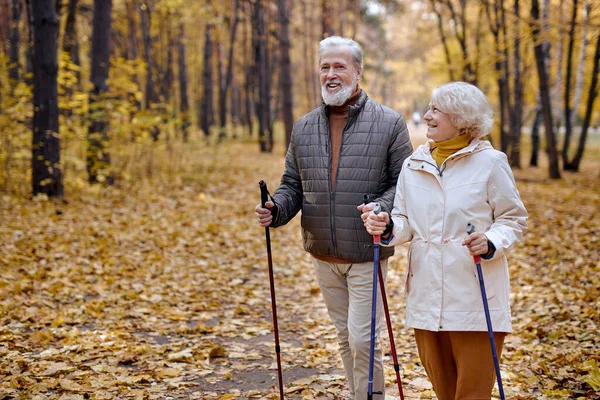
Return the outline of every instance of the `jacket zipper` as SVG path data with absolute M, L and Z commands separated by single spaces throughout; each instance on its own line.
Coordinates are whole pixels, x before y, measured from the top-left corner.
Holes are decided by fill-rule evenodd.
M 332 177 L 331 173 L 332 165 L 332 145 L 331 140 L 329 122 L 326 118 L 326 129 L 328 156 L 329 160 L 328 165 L 329 165 L 328 172 L 328 189 L 330 194 L 329 198 L 330 204 L 330 217 L 331 233 L 331 237 L 333 248 L 334 255 L 337 257 L 337 242 L 335 230 L 334 205 L 335 197 L 335 193 L 333 188 L 335 188 L 335 182 L 332 182 Z M 339 165 L 339 159 L 338 161 L 338 167 Z M 337 175 L 336 178 L 337 181 Z
M 335 210 L 335 192 L 339 175 L 339 168 L 341 161 L 341 156 L 342 152 L 344 135 L 350 123 L 350 114 L 348 109 L 348 118 L 341 135 L 340 152 L 338 158 L 338 163 L 336 167 L 336 178 L 335 182 L 331 182 L 332 158 L 332 152 L 331 135 L 329 121 L 327 118 L 327 134 L 329 146 L 329 169 L 328 173 L 329 179 L 330 203 L 330 213 L 331 235 L 335 257 L 339 257 L 337 247 L 337 238 L 336 234 L 334 210 Z

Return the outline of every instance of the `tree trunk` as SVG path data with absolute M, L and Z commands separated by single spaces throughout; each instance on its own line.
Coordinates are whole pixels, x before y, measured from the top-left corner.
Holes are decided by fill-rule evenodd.
M 434 12 L 436 14 L 437 20 L 438 31 L 444 48 L 445 56 L 448 68 L 449 75 L 450 81 L 455 81 L 452 63 L 452 59 L 450 53 L 449 47 L 443 26 L 443 21 L 442 17 L 441 12 L 436 6 L 436 0 L 430 0 L 431 5 Z
M 550 91 L 548 74 L 545 63 L 544 50 L 543 44 L 540 40 L 540 20 L 538 0 L 532 0 L 531 9 L 531 15 L 532 19 L 531 23 L 532 35 L 533 40 L 536 44 L 534 48 L 537 69 L 539 81 L 540 97 L 542 109 L 546 139 L 546 149 L 549 160 L 549 176 L 553 179 L 558 179 L 561 177 L 560 173 L 558 157 L 556 146 L 556 140 L 553 129 L 552 112 L 550 98 Z
M 242 116 L 243 120 L 242 125 L 246 126 L 248 130 L 248 137 L 252 137 L 252 126 L 253 122 L 252 113 L 253 106 L 252 105 L 252 94 L 253 90 L 252 79 L 252 63 L 253 57 L 251 56 L 253 47 L 252 43 L 252 39 L 249 34 L 249 26 L 252 21 L 250 17 L 250 21 L 243 24 L 243 55 L 242 59 L 243 61 L 244 83 L 244 89 L 242 93 L 243 97 L 242 103 L 243 107 Z M 248 3 L 247 7 L 252 7 Z M 250 15 L 253 15 L 250 10 Z
M 346 6 L 347 8 L 346 0 L 338 0 L 338 10 L 337 14 L 338 18 L 338 25 L 337 34 L 340 36 L 344 37 Z M 289 6 L 293 6 L 293 3 L 292 5 Z
M 264 20 L 264 14 L 262 4 L 262 0 L 256 0 L 255 7 L 255 19 L 256 23 L 254 32 L 256 36 L 255 45 L 255 64 L 257 69 L 258 83 L 258 95 L 257 112 L 259 128 L 259 143 L 261 152 L 272 152 L 272 144 L 271 136 L 269 132 L 269 113 L 270 109 L 268 81 L 267 43 L 266 28 Z
M 180 100 L 180 109 L 183 138 L 184 142 L 188 142 L 188 130 L 190 125 L 188 93 L 187 87 L 188 85 L 188 80 L 186 56 L 184 40 L 185 36 L 184 26 L 181 22 L 178 43 L 179 78 Z
M 513 9 L 516 19 L 514 28 L 513 67 L 513 97 L 511 117 L 511 127 L 510 131 L 511 135 L 510 163 L 513 168 L 520 168 L 520 155 L 521 139 L 522 117 L 522 97 L 521 64 L 521 59 L 520 38 L 521 32 L 519 18 L 520 20 L 519 0 L 515 0 Z
M 494 49 L 495 57 L 494 64 L 498 88 L 500 119 L 499 127 L 500 131 L 500 142 L 502 147 L 506 146 L 507 141 L 506 120 L 507 120 L 506 113 L 507 108 L 506 105 L 505 89 L 506 85 L 504 78 L 501 47 L 500 38 L 500 27 L 501 21 L 499 13 L 500 7 L 497 0 L 494 3 L 493 9 L 490 9 L 490 4 L 486 2 L 486 12 L 488 17 L 490 28 L 494 38 Z
M 61 197 L 64 195 L 64 190 L 60 165 L 60 150 L 58 116 L 58 95 L 57 80 L 58 68 L 57 55 L 59 26 L 57 17 L 55 0 L 32 0 L 32 9 L 34 48 L 34 76 L 33 95 L 34 111 L 32 149 L 32 187 L 33 195 L 42 194 Z
M 167 58 L 166 63 L 166 67 L 164 77 L 162 84 L 162 93 L 165 103 L 170 103 L 171 93 L 173 86 L 174 75 L 173 68 L 173 49 L 176 47 L 173 39 L 171 21 L 171 17 L 170 13 L 167 13 L 164 23 L 166 24 Z
M 355 39 L 356 41 L 360 25 L 361 13 L 361 0 L 351 0 L 352 2 L 353 13 L 352 28 L 352 32 L 351 37 Z
M 594 103 L 598 93 L 598 77 L 600 70 L 600 37 L 598 37 L 596 45 L 592 74 L 592 81 L 590 85 L 585 117 L 583 122 L 577 150 L 575 155 L 572 161 L 565 165 L 565 170 L 574 171 L 578 171 L 583 156 L 588 129 L 590 125 Z
M 150 108 L 151 104 L 156 103 L 156 98 L 153 74 L 152 47 L 150 32 L 150 6 L 147 0 L 145 1 L 141 9 L 141 20 L 144 49 L 144 58 L 146 65 L 146 81 L 145 104 L 145 109 Z
M 5 55 L 9 56 L 10 52 L 10 48 L 9 44 L 10 40 L 11 14 L 10 5 L 7 1 L 3 0 L 4 1 L 0 1 L 0 44 Z
M 203 75 L 204 93 L 202 103 L 201 124 L 201 128 L 204 132 L 205 137 L 209 137 L 210 133 L 210 127 L 213 122 L 213 79 L 212 56 L 212 47 L 213 47 L 211 34 L 212 24 L 207 24 L 205 32 L 205 36 L 204 59 L 203 57 L 204 67 Z
M 27 36 L 28 38 L 26 52 L 26 74 L 25 81 L 29 86 L 33 83 L 31 77 L 34 72 L 33 61 L 34 63 L 34 42 L 33 23 L 32 0 L 25 0 L 25 6 L 26 18 L 28 22 L 26 25 L 27 27 Z
M 591 5 L 588 0 L 584 0 L 584 19 L 581 28 L 581 33 L 582 37 L 581 42 L 581 46 L 577 71 L 576 77 L 572 111 L 570 116 L 571 118 L 570 124 L 572 128 L 574 127 L 576 120 L 583 90 L 583 80 L 587 47 L 589 43 L 589 40 L 587 36 L 587 27 L 589 23 L 589 16 L 592 9 Z
M 128 27 L 127 46 L 127 60 L 136 60 L 138 57 L 138 48 L 136 23 L 135 16 L 136 4 L 137 0 L 128 0 L 126 3 L 126 11 Z
M 333 13 L 332 12 L 332 5 L 330 1 L 326 0 L 322 0 L 322 21 L 321 19 L 322 25 L 322 34 L 321 38 L 323 39 L 330 36 L 334 36 L 334 32 L 332 18 Z
M 280 62 L 281 66 L 280 73 L 280 81 L 281 93 L 283 98 L 282 107 L 285 132 L 286 144 L 285 148 L 289 147 L 293 124 L 293 82 L 291 70 L 289 29 L 290 17 L 289 0 L 279 0 L 280 22 L 280 46 L 281 54 Z
M 317 0 L 312 0 L 313 2 L 310 16 L 309 33 L 310 42 L 309 40 L 309 63 L 311 71 L 311 87 L 313 95 L 312 96 L 313 101 L 310 108 L 316 106 L 321 103 L 321 94 L 320 85 L 318 77 L 318 71 L 315 67 L 318 63 L 314 49 L 314 43 L 317 39 L 317 34 L 316 30 L 317 24 Z
M 20 25 L 22 10 L 22 4 L 21 0 L 11 0 L 11 11 L 12 21 L 10 31 L 10 46 L 9 69 L 9 76 L 14 86 L 20 79 L 20 69 L 21 67 L 19 55 L 20 37 Z
M 561 107 L 562 79 L 564 44 L 562 29 L 559 29 L 557 34 L 558 48 L 556 55 L 556 64 L 557 62 L 555 77 L 551 91 L 551 99 L 553 110 L 553 116 L 556 120 L 552 122 L 557 126 L 557 133 L 561 123 Z M 565 26 L 565 13 L 563 12 L 564 4 L 564 0 L 560 0 L 558 13 L 559 17 L 559 22 L 558 26 L 563 27 Z M 548 13 L 551 5 L 548 3 Z
M 508 26 L 506 19 L 506 13 L 504 5 L 504 0 L 499 0 L 500 22 L 501 20 L 500 28 L 502 43 L 502 49 L 503 55 L 502 59 L 503 65 L 502 87 L 501 89 L 503 93 L 505 110 L 504 111 L 506 117 L 505 122 L 506 125 L 503 129 L 505 136 L 501 138 L 501 150 L 508 155 L 511 140 L 510 129 L 510 113 L 511 109 L 510 86 L 510 82 L 509 78 L 510 70 L 509 64 L 510 64 L 508 36 L 507 30 Z
M 538 158 L 540 139 L 539 131 L 539 127 L 542 115 L 542 110 L 540 97 L 538 93 L 538 98 L 536 110 L 534 119 L 531 131 L 531 135 L 532 149 L 530 161 L 530 166 L 534 167 L 538 167 Z
M 90 123 L 88 131 L 87 167 L 89 183 L 103 182 L 110 185 L 114 182 L 110 169 L 111 160 L 110 155 L 106 149 L 108 142 L 109 113 L 105 106 L 108 101 L 106 94 L 108 90 L 107 80 L 109 75 L 110 59 L 111 20 L 112 0 L 94 0 L 94 7 L 91 58 L 91 73 L 90 77 L 93 87 L 90 96 Z
M 65 30 L 62 49 L 65 53 L 69 54 L 71 62 L 77 66 L 81 65 L 79 50 L 79 45 L 77 33 L 76 19 L 78 0 L 69 0 L 67 14 Z M 76 72 L 77 77 L 79 82 L 80 73 Z
M 573 4 L 572 15 L 569 32 L 569 38 L 565 81 L 564 102 L 565 133 L 562 152 L 563 165 L 568 164 L 568 150 L 570 145 L 570 141 L 572 133 L 570 100 L 571 92 L 572 63 L 572 59 L 574 47 L 575 26 L 577 17 L 578 5 L 578 0 L 573 0 Z

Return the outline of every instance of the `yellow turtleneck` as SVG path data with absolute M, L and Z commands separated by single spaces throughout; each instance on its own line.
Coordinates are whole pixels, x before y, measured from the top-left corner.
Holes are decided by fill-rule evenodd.
M 445 141 L 439 142 L 435 142 L 435 148 L 431 151 L 431 155 L 439 166 L 450 156 L 460 150 L 468 146 L 470 142 L 470 138 L 468 134 L 463 134 L 451 139 Z

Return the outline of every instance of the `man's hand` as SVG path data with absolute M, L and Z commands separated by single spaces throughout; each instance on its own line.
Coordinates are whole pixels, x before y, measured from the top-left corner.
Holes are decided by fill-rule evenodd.
M 268 227 L 272 223 L 273 217 L 271 212 L 275 205 L 272 201 L 267 201 L 265 204 L 266 209 L 262 207 L 262 204 L 258 204 L 255 208 L 255 212 L 258 222 L 261 227 Z
M 381 212 L 378 214 L 374 214 L 373 209 L 375 203 L 372 202 L 367 204 L 362 204 L 356 207 L 361 213 L 362 211 L 361 218 L 366 229 L 368 233 L 374 236 L 383 234 L 390 220 L 388 212 Z
M 471 255 L 474 256 L 487 254 L 489 250 L 488 245 L 488 239 L 483 232 L 474 232 L 467 237 L 462 243 L 462 245 L 467 247 Z

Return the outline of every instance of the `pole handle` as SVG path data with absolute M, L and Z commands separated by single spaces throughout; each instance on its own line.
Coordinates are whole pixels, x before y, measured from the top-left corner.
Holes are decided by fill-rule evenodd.
M 469 235 L 475 232 L 476 230 L 474 225 L 469 222 L 467 225 L 467 227 L 466 231 Z
M 259 185 L 261 193 L 261 204 L 263 208 L 265 208 L 265 204 L 268 200 L 268 192 L 267 185 L 265 181 L 261 180 L 259 183 Z
M 475 226 L 469 222 L 467 225 L 467 229 L 466 231 L 469 235 L 475 232 L 476 230 Z M 478 255 L 474 256 L 473 256 L 475 263 L 480 263 L 481 261 L 481 257 Z

